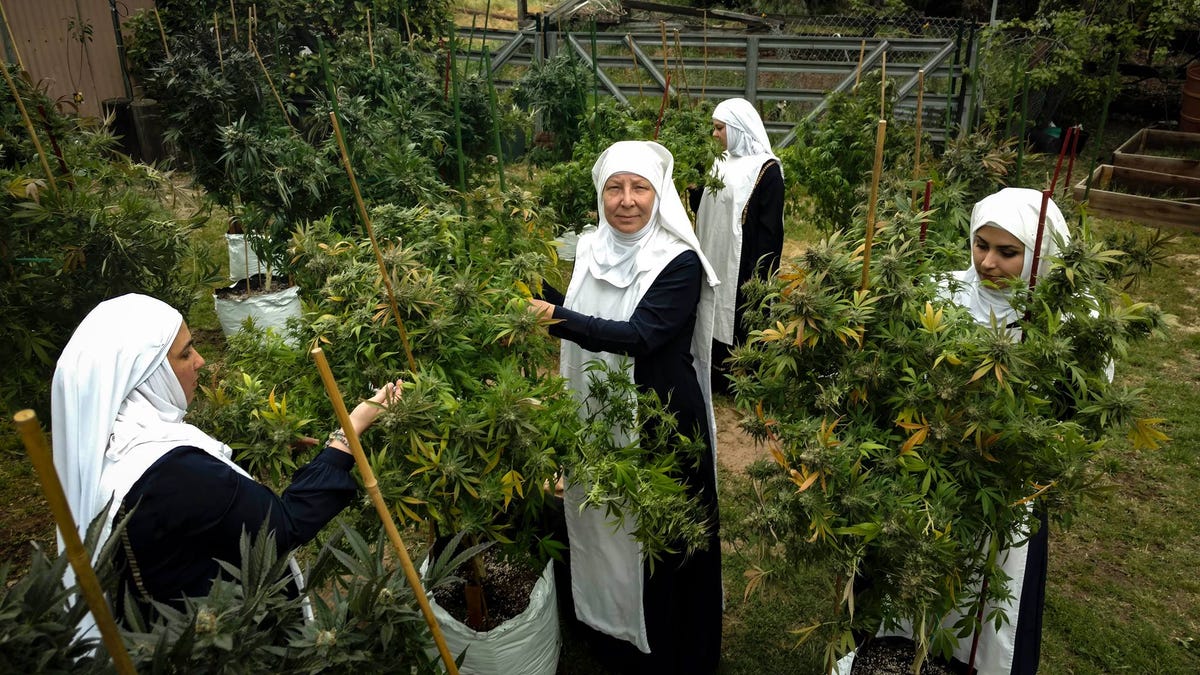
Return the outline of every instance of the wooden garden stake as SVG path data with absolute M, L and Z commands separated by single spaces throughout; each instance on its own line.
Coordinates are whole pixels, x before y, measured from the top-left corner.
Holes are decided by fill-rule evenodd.
M 215 11 L 213 15 L 214 30 L 214 34 L 216 42 L 218 60 L 220 69 L 223 75 L 224 73 L 224 69 L 222 49 L 219 25 L 218 15 Z
M 256 44 L 252 42 L 250 46 L 264 74 L 265 78 L 286 122 L 293 132 L 299 133 L 291 121 L 286 108 L 275 86 L 268 70 L 257 48 Z
M 368 7 L 366 10 L 366 22 L 368 45 L 371 69 L 373 69 L 376 65 L 373 47 L 373 36 L 371 18 L 371 11 Z
M 664 88 L 662 100 L 660 106 L 660 110 L 656 121 L 656 125 L 653 140 L 657 141 L 661 127 L 665 110 L 669 97 L 671 78 L 671 73 L 667 70 L 664 82 Z
M 355 199 L 356 206 L 370 240 L 387 294 L 390 309 L 395 320 L 410 370 L 414 372 L 417 370 L 406 330 L 400 315 L 390 277 L 373 229 L 372 225 L 358 186 L 336 113 L 330 111 L 330 117 L 337 142 Z
M 670 72 L 669 57 L 669 44 L 667 38 L 665 21 L 660 21 L 661 40 L 663 61 L 663 72 L 665 77 L 669 77 Z
M 450 652 L 436 618 L 433 613 L 419 576 L 411 560 L 388 507 L 379 489 L 376 478 L 363 450 L 359 437 L 354 429 L 337 385 L 322 349 L 318 347 L 311 350 L 322 380 L 363 480 L 364 487 L 368 493 L 392 545 L 401 562 L 404 572 L 433 636 L 439 652 L 449 675 L 457 675 L 458 669 L 453 656 Z
M 167 38 L 157 7 L 154 7 L 154 13 L 161 40 L 163 45 L 165 54 L 168 59 L 172 58 L 172 56 L 168 45 Z
M 880 57 L 882 57 L 881 68 L 880 101 L 880 117 L 882 120 L 885 116 L 886 88 L 886 61 L 887 53 L 885 50 Z
M 644 95 L 643 90 L 641 72 L 633 40 L 630 34 L 626 33 L 625 39 L 629 47 L 634 69 L 634 73 L 638 83 L 639 97 L 640 98 Z
M 884 144 L 887 121 L 881 118 L 878 123 L 874 163 L 869 198 L 863 256 L 863 267 L 861 285 L 861 290 L 867 290 L 869 286 L 870 253 L 875 231 L 875 225 L 878 191 L 882 170 Z
M 230 11 L 231 15 L 233 41 L 236 44 L 238 40 L 237 21 L 237 14 L 234 2 L 234 0 L 229 0 Z
M 105 646 L 118 673 L 133 675 L 136 671 L 123 643 L 120 633 L 80 537 L 79 533 L 53 462 L 52 454 L 48 446 L 35 412 L 29 408 L 16 413 L 13 418 L 42 485 L 43 492 L 57 525 L 65 546 L 65 553 L 74 571 L 81 592 L 95 620 Z
M 680 75 L 680 80 L 683 92 L 683 97 L 690 101 L 691 98 L 686 79 L 686 71 L 680 37 L 680 32 L 677 28 L 674 32 L 675 40 L 677 68 Z M 680 104 L 682 107 L 682 99 Z
M 0 64 L 0 69 L 17 105 L 24 124 L 33 144 L 52 190 L 57 192 L 57 184 L 51 170 L 43 148 L 34 128 L 30 117 L 14 81 L 8 71 L 7 64 Z
M 859 86 L 862 66 L 865 53 L 865 39 L 861 41 L 857 67 L 856 67 L 854 88 L 856 89 Z
M 7 15 L 2 2 L 0 2 L 0 20 L 3 20 L 8 36 L 9 42 L 16 58 L 19 70 L 24 71 L 25 69 L 15 38 L 12 32 L 11 25 L 8 20 Z

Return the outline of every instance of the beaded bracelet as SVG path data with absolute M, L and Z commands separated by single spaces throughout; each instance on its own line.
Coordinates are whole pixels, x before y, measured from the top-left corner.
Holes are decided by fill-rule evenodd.
M 346 433 L 342 428 L 338 428 L 330 433 L 327 443 L 329 445 L 336 441 L 340 442 L 347 447 L 350 447 Z

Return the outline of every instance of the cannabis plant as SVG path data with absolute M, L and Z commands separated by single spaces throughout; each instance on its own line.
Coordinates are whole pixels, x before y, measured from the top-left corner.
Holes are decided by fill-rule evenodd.
M 1015 291 L 1019 308 L 1028 311 L 1019 334 L 977 324 L 966 311 L 943 300 L 934 282 L 938 273 L 952 269 L 933 247 L 919 244 L 919 215 L 899 199 L 900 209 L 886 215 L 873 245 L 868 288 L 862 288 L 862 228 L 836 233 L 813 245 L 769 282 L 752 281 L 746 288 L 754 330 L 750 341 L 734 352 L 735 386 L 746 429 L 768 446 L 776 468 L 756 468 L 762 500 L 744 528 L 770 540 L 760 571 L 786 565 L 788 560 L 817 561 L 831 571 L 829 621 L 800 632 L 828 637 L 827 666 L 853 646 L 855 635 L 873 635 L 879 627 L 913 626 L 920 661 L 929 653 L 948 656 L 957 640 L 973 632 L 980 602 L 993 603 L 1010 595 L 996 555 L 1037 526 L 1031 504 L 1057 522 L 1070 518 L 1081 499 L 1099 488 L 1100 476 L 1092 460 L 1111 434 L 1126 430 L 1135 447 L 1155 447 L 1163 437 L 1152 420 L 1140 419 L 1141 391 L 1110 382 L 1104 373 L 1111 357 L 1120 360 L 1129 344 L 1164 326 L 1164 317 L 1154 306 L 1133 301 L 1116 291 L 1113 284 L 1129 272 L 1121 252 L 1106 248 L 1083 227 L 1032 288 Z M 941 621 L 955 609 L 964 617 L 955 627 L 942 627 Z M 982 618 L 991 625 L 1006 620 L 998 609 Z

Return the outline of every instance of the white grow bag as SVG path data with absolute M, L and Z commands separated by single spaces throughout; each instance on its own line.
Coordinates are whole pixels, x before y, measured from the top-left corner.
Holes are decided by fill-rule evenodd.
M 251 247 L 246 244 L 246 237 L 242 234 L 226 234 L 229 268 L 229 279 L 235 282 L 257 274 L 266 274 L 266 267 L 261 263 Z
M 437 604 L 431 593 L 429 600 L 452 656 L 456 658 L 466 649 L 466 658 L 460 669 L 461 675 L 554 675 L 557 669 L 561 644 L 558 617 L 557 595 L 552 563 L 547 563 L 543 573 L 532 589 L 529 606 L 519 615 L 486 632 L 476 632 L 457 620 Z M 422 566 L 422 574 L 427 566 L 427 560 Z
M 285 289 L 268 293 L 261 293 L 239 298 L 219 298 L 214 294 L 215 310 L 224 335 L 228 337 L 237 333 L 247 317 L 253 317 L 256 325 L 263 329 L 271 328 L 280 335 L 284 335 L 288 318 L 301 316 L 301 306 L 298 286 L 292 286 Z

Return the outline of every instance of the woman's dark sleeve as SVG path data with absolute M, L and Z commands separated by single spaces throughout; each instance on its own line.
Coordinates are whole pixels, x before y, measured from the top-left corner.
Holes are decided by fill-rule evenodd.
M 290 551 L 310 541 L 327 523 L 350 503 L 359 488 L 349 471 L 355 462 L 352 456 L 333 448 L 326 448 L 308 464 L 297 471 L 291 484 L 279 495 L 267 487 L 237 472 L 227 464 L 197 448 L 178 448 L 153 467 L 142 477 L 150 479 L 149 487 L 157 493 L 153 503 L 156 511 L 171 514 L 171 519 L 195 533 L 205 532 L 220 541 L 237 543 L 243 530 L 254 536 L 266 521 L 280 552 Z
M 705 189 L 703 185 L 699 186 L 688 186 L 686 189 L 688 194 L 689 204 L 693 214 L 697 214 Z
M 555 308 L 553 318 L 561 321 L 549 328 L 551 335 L 572 341 L 593 352 L 608 352 L 637 357 L 655 352 L 679 333 L 695 313 L 702 283 L 702 270 L 697 253 L 689 250 L 680 254 L 665 267 L 645 294 L 628 321 L 611 320 L 585 315 L 559 306 Z
M 543 281 L 541 293 L 535 295 L 536 298 L 550 303 L 556 305 L 562 305 L 565 301 L 565 296 L 558 289 Z
M 782 173 L 779 163 L 772 160 L 765 168 L 749 200 L 743 230 L 743 242 L 739 268 L 739 280 L 742 284 L 754 274 L 764 278 L 775 272 L 779 268 L 784 237 L 783 228 L 784 186 Z

